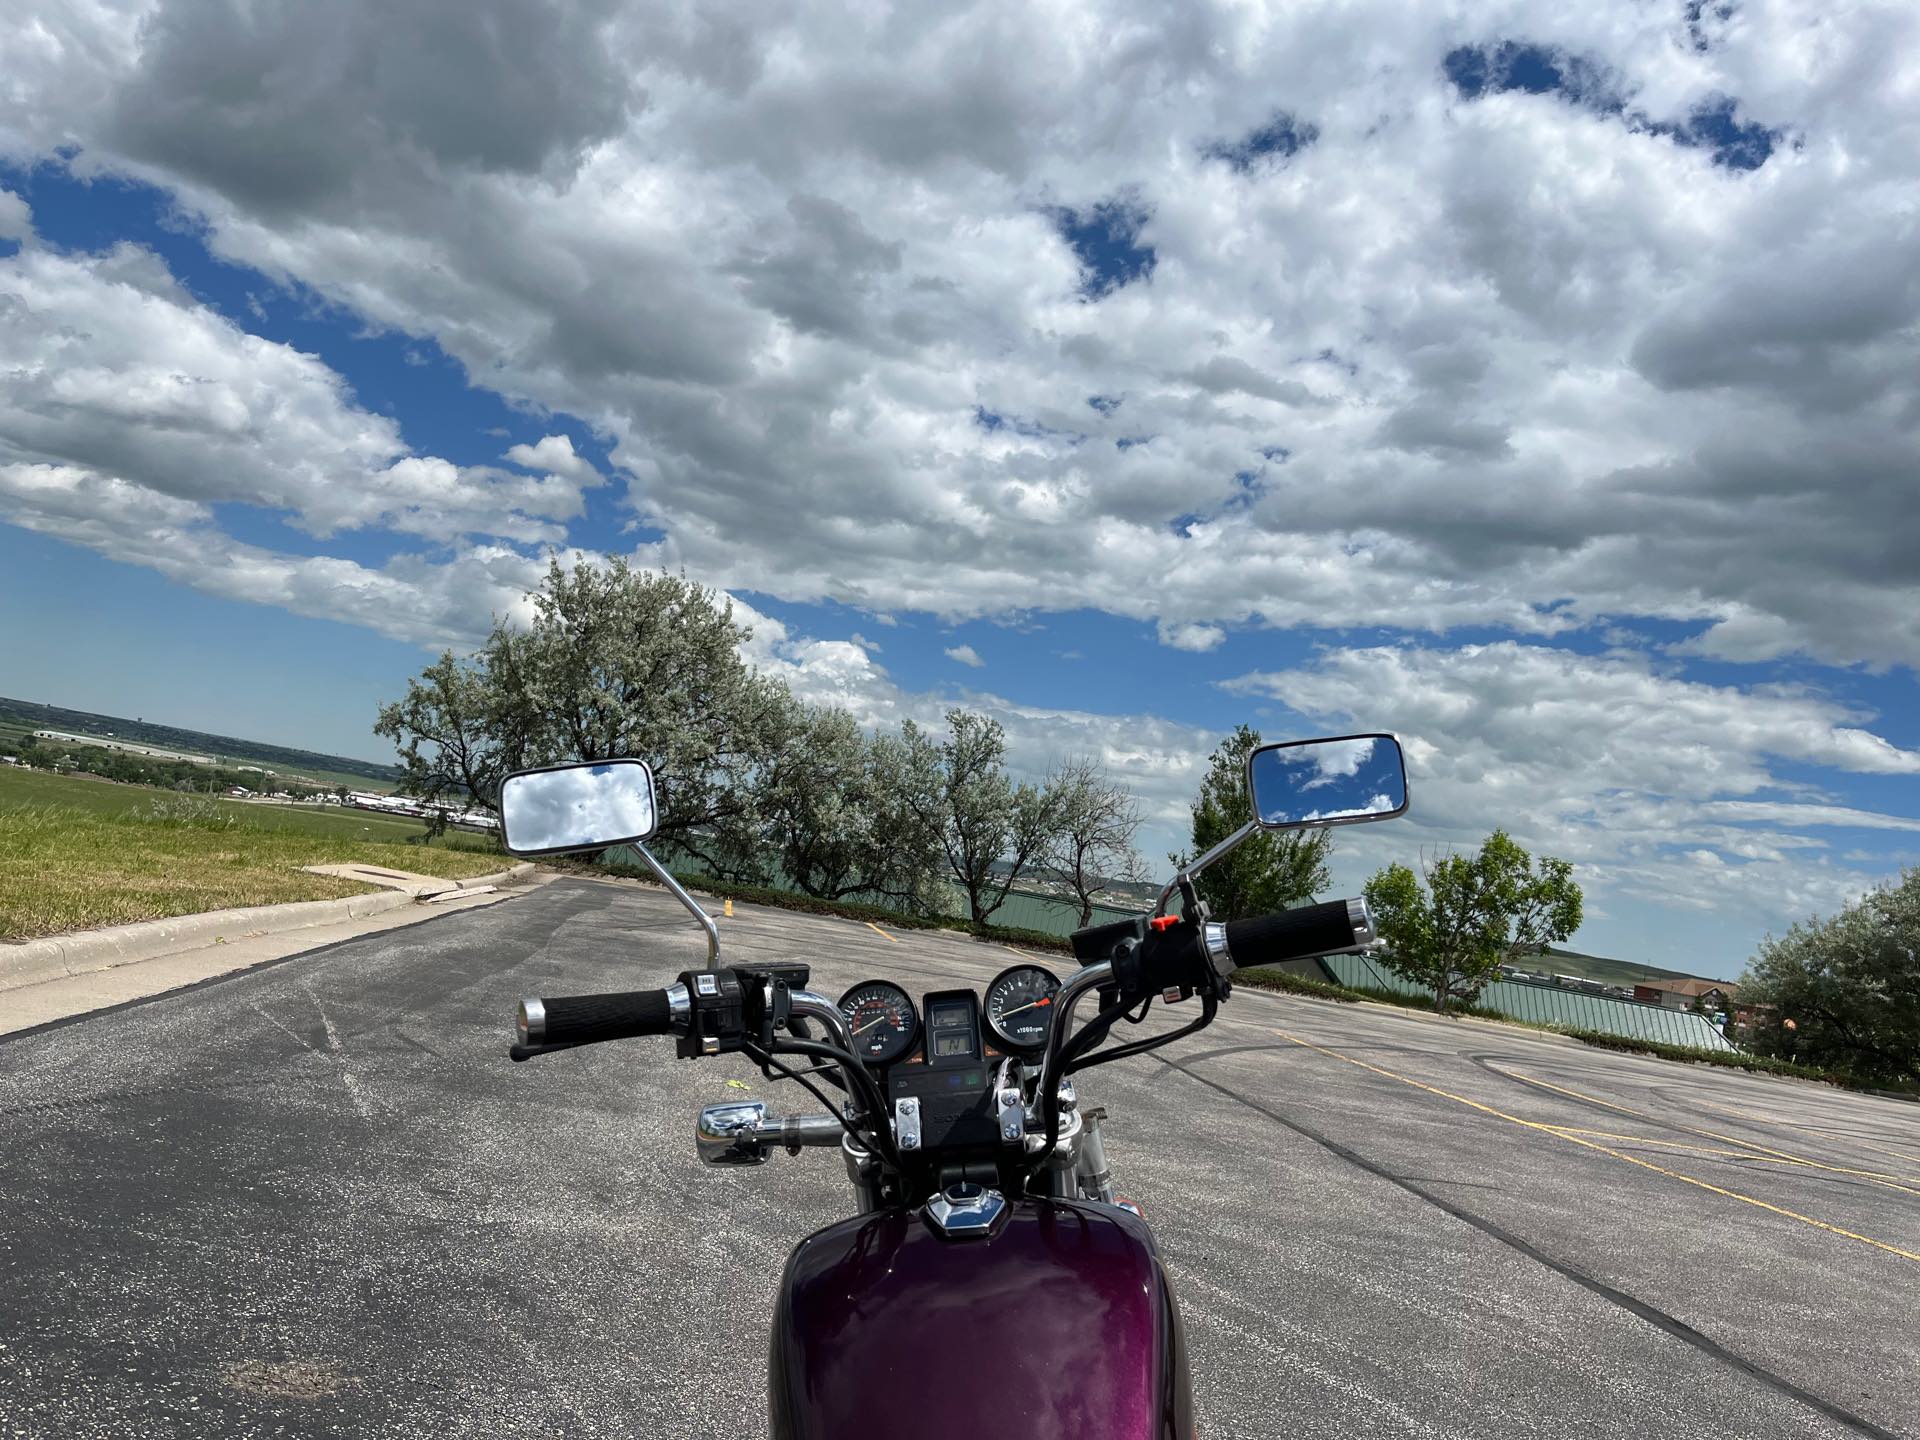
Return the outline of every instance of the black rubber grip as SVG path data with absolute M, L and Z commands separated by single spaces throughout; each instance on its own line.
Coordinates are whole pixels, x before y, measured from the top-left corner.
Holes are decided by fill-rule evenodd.
M 529 1045 L 566 1045 L 671 1033 L 669 999 L 665 989 L 546 998 L 522 1003 L 522 1040 Z
M 1353 948 L 1371 937 L 1356 932 L 1349 900 L 1337 900 L 1259 917 L 1229 922 L 1224 926 L 1228 950 L 1235 968 L 1272 965 Z

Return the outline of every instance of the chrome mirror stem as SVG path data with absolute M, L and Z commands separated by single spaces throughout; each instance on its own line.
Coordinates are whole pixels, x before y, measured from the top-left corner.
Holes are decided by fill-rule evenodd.
M 1260 829 L 1257 819 L 1251 821 L 1217 843 L 1192 861 L 1171 880 L 1162 891 L 1151 914 L 1156 915 L 1164 913 L 1168 901 L 1179 889 L 1183 882 L 1190 882 L 1203 871 L 1236 848 Z
M 700 923 L 706 932 L 708 951 L 706 969 L 717 969 L 720 950 L 719 933 L 715 922 L 661 863 L 651 853 L 643 844 L 633 841 L 629 847 L 639 854 L 658 880 Z

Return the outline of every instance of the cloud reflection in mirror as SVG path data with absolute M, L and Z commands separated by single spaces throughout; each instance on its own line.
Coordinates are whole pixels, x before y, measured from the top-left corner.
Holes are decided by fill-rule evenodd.
M 1263 826 L 1270 827 L 1355 820 L 1396 813 L 1407 803 L 1403 760 L 1398 742 L 1388 735 L 1370 735 L 1264 747 L 1254 753 L 1250 767 L 1250 783 L 1256 815 Z
M 655 797 L 649 768 L 637 760 L 622 760 L 522 773 L 508 778 L 501 790 L 502 819 L 508 849 L 518 853 L 545 853 L 600 848 L 647 838 L 656 827 Z

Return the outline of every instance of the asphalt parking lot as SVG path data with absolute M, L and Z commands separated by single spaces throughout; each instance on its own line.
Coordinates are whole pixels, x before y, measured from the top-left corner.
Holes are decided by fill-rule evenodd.
M 0 1044 L 0 1433 L 9 1436 L 761 1436 L 766 1320 L 783 1259 L 796 1238 L 848 1211 L 844 1174 L 825 1152 L 741 1172 L 700 1168 L 690 1134 L 697 1106 L 750 1090 L 792 1110 L 811 1103 L 736 1059 L 679 1064 L 663 1041 L 596 1047 L 512 1066 L 503 1053 L 516 998 L 661 983 L 703 957 L 701 934 L 658 890 L 569 879 L 497 907 L 395 930 Z M 1188 1323 L 1202 1436 L 1819 1436 L 1920 1434 L 1920 1106 L 1792 1082 L 1684 1067 L 1379 1009 L 1241 992 L 1213 1028 L 1176 1049 L 1088 1073 L 1082 1099 L 1106 1106 L 1115 1175 L 1156 1225 Z M 869 975 L 923 988 L 982 983 L 1014 958 L 998 946 L 742 907 L 721 929 L 731 958 L 805 958 L 830 995 Z

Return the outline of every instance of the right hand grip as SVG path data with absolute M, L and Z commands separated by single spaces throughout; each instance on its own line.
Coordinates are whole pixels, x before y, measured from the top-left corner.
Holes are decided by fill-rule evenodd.
M 666 989 L 560 997 L 523 999 L 517 1015 L 518 1038 L 522 1046 L 557 1046 L 671 1033 L 671 1007 Z
M 1224 927 L 1228 952 L 1235 968 L 1280 964 L 1288 961 L 1359 948 L 1374 939 L 1370 915 L 1364 901 L 1356 898 L 1306 906 L 1270 915 L 1229 922 Z

